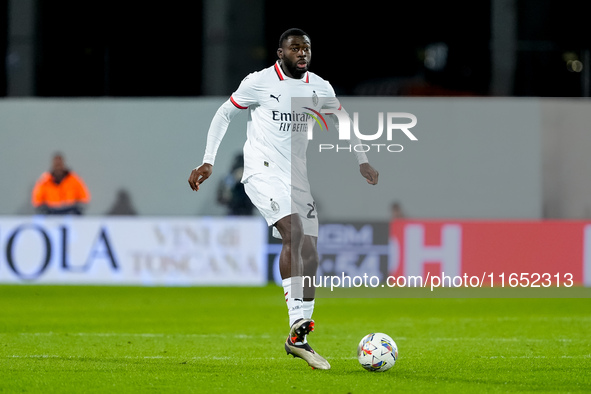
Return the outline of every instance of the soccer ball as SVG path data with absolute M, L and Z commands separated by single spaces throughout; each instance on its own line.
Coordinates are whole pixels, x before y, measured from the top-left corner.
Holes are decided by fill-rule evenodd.
M 398 349 L 396 344 L 391 337 L 383 333 L 372 333 L 367 335 L 360 341 L 357 351 L 358 360 L 360 363 L 366 370 L 374 372 L 382 372 L 391 368 L 395 363 L 398 357 Z

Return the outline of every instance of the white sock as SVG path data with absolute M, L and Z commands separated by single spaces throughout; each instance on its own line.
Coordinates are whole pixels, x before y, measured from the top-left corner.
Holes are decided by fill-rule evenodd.
M 313 301 L 303 301 L 303 308 L 304 318 L 309 319 L 313 318 L 312 317 L 313 312 L 315 303 L 315 300 L 311 300 Z
M 283 279 L 282 284 L 284 291 L 285 298 L 287 305 L 289 317 L 289 322 L 290 328 L 294 322 L 300 319 L 304 318 L 303 298 L 293 298 L 294 292 L 297 296 L 302 290 L 298 291 L 295 287 L 299 285 L 301 288 L 302 277 L 293 277 L 289 278 Z M 292 292 L 292 284 L 294 288 Z

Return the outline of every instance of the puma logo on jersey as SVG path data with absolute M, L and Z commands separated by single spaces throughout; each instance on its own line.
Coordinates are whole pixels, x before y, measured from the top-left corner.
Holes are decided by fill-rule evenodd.
M 273 96 L 275 95 L 270 94 L 270 97 L 276 99 L 277 101 L 278 103 L 279 101 L 279 97 L 282 95 L 280 94 L 277 96 Z

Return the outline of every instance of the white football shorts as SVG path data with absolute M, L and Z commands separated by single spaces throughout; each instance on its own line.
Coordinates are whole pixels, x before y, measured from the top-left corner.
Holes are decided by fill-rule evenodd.
M 299 214 L 301 218 L 305 235 L 318 237 L 318 221 L 315 203 L 310 191 L 305 191 L 297 188 L 293 188 L 278 177 L 270 177 L 258 174 L 249 177 L 244 181 L 245 191 L 251 201 L 265 219 L 270 227 L 282 218 L 295 213 Z M 273 227 L 273 236 L 277 238 L 281 238 L 277 229 Z

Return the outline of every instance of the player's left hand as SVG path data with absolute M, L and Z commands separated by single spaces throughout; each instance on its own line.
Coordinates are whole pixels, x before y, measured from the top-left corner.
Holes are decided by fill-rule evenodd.
M 372 185 L 376 185 L 378 182 L 379 172 L 372 167 L 369 163 L 364 163 L 360 165 L 360 170 L 361 174 L 365 179 L 366 177 L 367 182 Z

